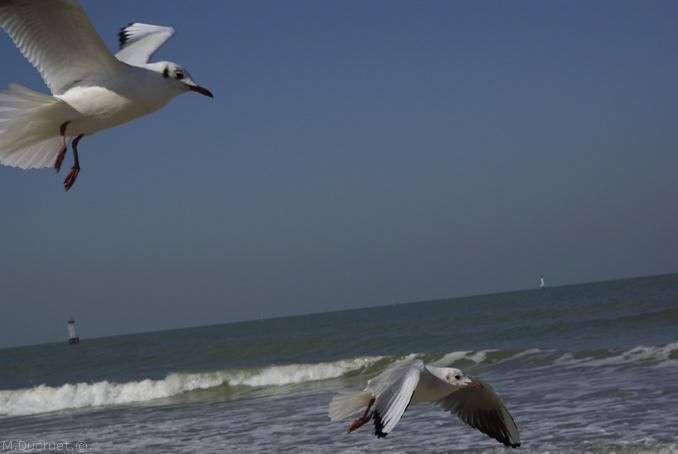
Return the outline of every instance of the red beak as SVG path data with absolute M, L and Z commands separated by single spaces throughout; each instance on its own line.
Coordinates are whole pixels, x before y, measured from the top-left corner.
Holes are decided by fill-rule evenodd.
M 208 90 L 205 88 L 198 86 L 188 85 L 189 89 L 193 91 L 208 97 L 213 98 L 213 94 Z
M 469 387 L 480 389 L 484 388 L 483 387 L 483 385 L 471 379 L 468 380 L 470 380 L 467 385 Z

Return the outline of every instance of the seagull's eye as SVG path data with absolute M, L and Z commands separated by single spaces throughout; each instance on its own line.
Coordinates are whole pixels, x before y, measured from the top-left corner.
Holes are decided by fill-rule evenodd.
M 460 380 L 461 378 L 462 377 L 458 374 L 454 376 L 456 377 L 455 378 L 456 380 Z
M 177 80 L 180 80 L 184 78 L 184 74 L 180 72 L 177 72 L 175 77 L 176 77 Z

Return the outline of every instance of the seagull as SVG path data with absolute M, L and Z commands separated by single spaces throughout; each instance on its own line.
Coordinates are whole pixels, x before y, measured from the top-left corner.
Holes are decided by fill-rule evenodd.
M 395 427 L 410 403 L 435 403 L 446 411 L 454 412 L 463 422 L 493 438 L 508 447 L 516 448 L 521 444 L 518 429 L 511 415 L 493 389 L 487 384 L 475 378 L 466 377 L 460 369 L 428 365 L 418 358 L 400 362 L 388 368 L 379 375 L 368 381 L 365 391 L 339 394 L 330 401 L 328 415 L 332 421 L 339 421 L 366 407 L 364 413 L 349 426 L 348 432 L 352 432 L 371 420 L 374 421 L 375 435 L 380 438 L 386 437 Z
M 59 172 L 67 152 L 67 146 L 71 144 L 74 164 L 64 182 L 66 192 L 74 185 L 80 171 L 78 146 L 82 138 L 149 114 L 161 108 L 178 95 L 191 91 L 213 98 L 212 92 L 195 83 L 187 70 L 178 64 L 167 61 L 149 63 L 151 55 L 176 33 L 172 27 L 133 23 L 121 29 L 119 35 L 119 52 L 113 56 L 96 32 L 81 6 L 74 0 L 0 0 L 0 26 L 5 30 L 21 52 L 37 69 L 51 92 L 52 97 L 13 83 L 0 94 L 0 164 L 26 169 L 53 167 Z

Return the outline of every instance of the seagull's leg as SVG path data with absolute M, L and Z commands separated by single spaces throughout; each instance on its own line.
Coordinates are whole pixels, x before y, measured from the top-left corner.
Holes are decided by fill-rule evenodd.
M 374 396 L 369 402 L 367 407 L 363 415 L 352 423 L 348 430 L 349 433 L 359 428 L 363 425 L 370 421 L 372 415 L 369 413 L 371 408 L 375 401 Z
M 84 135 L 79 135 L 73 140 L 72 145 L 74 160 L 74 164 L 64 182 L 64 187 L 65 191 L 69 190 L 75 182 L 79 173 L 80 169 L 79 163 L 78 152 L 77 147 L 79 142 Z
M 56 160 L 54 166 L 57 173 L 59 172 L 66 154 L 67 150 L 66 138 L 65 134 L 66 128 L 69 122 L 69 120 L 60 126 L 59 130 L 60 142 L 60 146 Z

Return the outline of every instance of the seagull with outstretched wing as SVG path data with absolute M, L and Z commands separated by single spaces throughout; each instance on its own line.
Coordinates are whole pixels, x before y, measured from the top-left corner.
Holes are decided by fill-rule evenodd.
M 509 412 L 501 400 L 489 385 L 475 378 L 469 378 L 460 369 L 428 365 L 418 358 L 400 362 L 388 368 L 379 375 L 368 381 L 367 387 L 362 392 L 340 393 L 330 401 L 328 414 L 332 421 L 339 421 L 365 408 L 364 413 L 350 425 L 348 431 L 352 432 L 372 420 L 374 424 L 375 435 L 380 438 L 386 437 L 395 427 L 410 404 L 417 403 L 435 403 L 445 410 L 456 414 L 463 422 L 493 438 L 508 447 L 517 448 L 521 443 L 518 428 Z
M 114 57 L 97 34 L 81 6 L 74 0 L 0 0 L 0 25 L 8 34 L 25 57 L 37 68 L 53 96 L 46 95 L 15 84 L 0 93 L 0 164 L 26 169 L 52 167 L 59 171 L 64 160 L 69 142 L 72 148 L 74 164 L 64 182 L 65 191 L 71 188 L 79 174 L 78 144 L 83 137 L 122 124 L 160 109 L 176 96 L 191 91 L 212 97 L 208 90 L 197 85 L 186 70 L 176 63 L 165 61 L 149 63 L 151 55 L 175 33 L 173 28 L 137 23 L 130 24 L 119 32 L 120 50 Z

